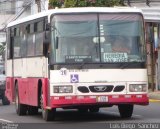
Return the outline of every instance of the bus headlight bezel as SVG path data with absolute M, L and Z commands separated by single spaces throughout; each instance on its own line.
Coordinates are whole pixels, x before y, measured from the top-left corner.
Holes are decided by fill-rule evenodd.
M 129 91 L 132 92 L 147 92 L 147 85 L 145 84 L 129 84 Z
M 53 93 L 73 93 L 73 86 L 71 85 L 62 85 L 58 86 L 53 86 Z

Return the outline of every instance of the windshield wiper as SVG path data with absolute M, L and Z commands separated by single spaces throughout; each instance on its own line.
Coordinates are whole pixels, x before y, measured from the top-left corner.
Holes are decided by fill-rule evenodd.
M 120 67 L 121 69 L 128 68 L 128 66 L 137 64 L 138 63 L 143 63 L 141 62 L 124 62 L 120 64 Z
M 83 69 L 83 65 L 84 67 L 85 65 L 90 63 L 90 61 L 84 61 L 80 64 L 79 69 Z
M 130 63 L 132 62 L 124 62 L 120 64 L 120 68 L 122 69 L 126 68 L 131 64 L 134 62 Z

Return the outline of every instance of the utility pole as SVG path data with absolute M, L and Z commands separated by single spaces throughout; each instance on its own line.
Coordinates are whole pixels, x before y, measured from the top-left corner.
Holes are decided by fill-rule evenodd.
M 150 6 L 150 0 L 146 0 L 146 5 L 149 6 Z
M 38 12 L 41 12 L 41 0 L 35 0 L 36 3 L 38 8 Z

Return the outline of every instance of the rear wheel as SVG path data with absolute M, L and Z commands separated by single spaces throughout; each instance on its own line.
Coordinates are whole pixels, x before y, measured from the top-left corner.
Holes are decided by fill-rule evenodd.
M 44 99 L 43 91 L 41 89 L 41 96 L 40 100 L 42 112 L 42 116 L 44 120 L 49 121 L 53 121 L 55 117 L 56 109 L 44 109 L 43 103 Z
M 121 117 L 124 118 L 131 118 L 133 112 L 133 108 L 134 106 L 133 105 L 125 104 L 120 104 L 122 105 L 118 105 L 119 112 Z
M 32 106 L 28 106 L 28 114 L 31 115 L 37 115 L 38 113 L 38 107 Z
M 99 108 L 97 107 L 92 107 L 94 108 L 89 108 L 89 111 L 94 113 L 95 112 L 99 112 Z
M 2 99 L 2 104 L 5 105 L 9 105 L 10 103 L 10 102 L 5 95 L 4 95 Z
M 16 111 L 19 116 L 24 115 L 26 115 L 27 110 L 27 106 L 23 104 L 20 104 L 19 95 L 18 90 L 18 86 L 16 82 L 15 98 L 15 103 Z

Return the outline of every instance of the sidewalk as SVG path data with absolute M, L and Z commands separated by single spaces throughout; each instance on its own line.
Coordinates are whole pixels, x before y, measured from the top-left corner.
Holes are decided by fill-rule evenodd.
M 149 96 L 150 102 L 160 102 L 160 91 L 156 91 L 152 92 L 153 91 L 149 91 Z

